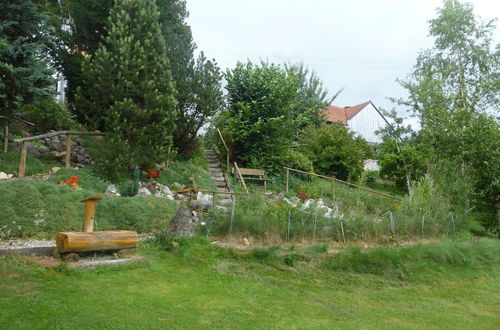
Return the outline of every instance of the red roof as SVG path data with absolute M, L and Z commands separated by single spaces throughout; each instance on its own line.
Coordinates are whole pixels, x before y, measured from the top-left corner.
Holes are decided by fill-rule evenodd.
M 341 108 L 336 106 L 328 106 L 326 110 L 326 114 L 325 119 L 328 122 L 340 122 L 346 125 L 348 120 L 352 118 L 360 111 L 368 105 L 370 101 L 364 103 L 350 107 Z

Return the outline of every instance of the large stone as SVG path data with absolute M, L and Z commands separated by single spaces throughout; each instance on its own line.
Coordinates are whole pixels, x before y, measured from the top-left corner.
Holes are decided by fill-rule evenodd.
M 0 180 L 5 180 L 9 179 L 9 176 L 4 172 L 0 172 Z
M 171 219 L 169 227 L 169 231 L 171 236 L 176 237 L 193 237 L 195 234 L 194 228 L 195 222 L 194 224 L 192 213 L 187 206 L 181 206 L 178 210 L 175 216 Z
M 138 192 L 138 196 L 145 197 L 153 196 L 152 195 L 152 194 L 146 187 L 142 187 L 140 188 L 139 188 Z

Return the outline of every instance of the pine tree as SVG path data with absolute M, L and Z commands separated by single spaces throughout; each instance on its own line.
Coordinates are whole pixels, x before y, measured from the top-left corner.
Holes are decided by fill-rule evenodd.
M 108 173 L 115 176 L 123 176 L 137 165 L 144 167 L 163 160 L 172 141 L 172 132 L 175 126 L 176 111 L 175 90 L 170 71 L 170 65 L 166 53 L 166 46 L 160 30 L 158 9 L 154 0 L 124 0 L 116 3 L 110 13 L 107 28 L 108 34 L 94 56 L 86 59 L 83 66 L 85 88 L 80 88 L 77 97 L 77 105 L 92 125 L 107 132 L 106 142 L 110 145 L 101 161 Z
M 2 0 L 0 4 L 0 121 L 5 121 L 8 116 L 17 113 L 20 105 L 34 102 L 43 99 L 50 98 L 52 94 L 51 87 L 53 80 L 51 76 L 52 72 L 48 64 L 48 58 L 44 55 L 46 51 L 46 38 L 39 32 L 46 16 L 38 12 L 36 4 L 29 0 Z

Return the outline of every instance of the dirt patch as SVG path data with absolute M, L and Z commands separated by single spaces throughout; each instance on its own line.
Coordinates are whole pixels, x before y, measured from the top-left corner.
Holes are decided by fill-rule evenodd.
M 22 257 L 23 259 L 32 261 L 33 262 L 44 267 L 54 267 L 58 266 L 61 262 L 60 260 L 52 257 L 45 257 L 29 256 L 25 256 L 27 257 Z

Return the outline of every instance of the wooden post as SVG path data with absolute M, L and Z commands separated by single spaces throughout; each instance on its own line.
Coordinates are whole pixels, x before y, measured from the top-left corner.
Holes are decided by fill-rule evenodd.
M 72 146 L 71 135 L 68 134 L 66 137 L 66 147 L 65 164 L 65 168 L 70 168 L 71 166 L 71 150 Z
M 215 196 L 215 192 L 212 192 L 212 208 L 215 208 L 216 207 Z
M 26 142 L 22 142 L 21 154 L 20 159 L 19 169 L 18 176 L 20 178 L 24 178 L 25 174 L 26 166 L 27 148 L 28 142 L 24 141 Z
M 285 192 L 288 193 L 289 187 L 289 170 L 287 167 L 285 170 L 286 174 L 285 177 L 285 181 L 286 187 Z
M 332 200 L 334 200 L 335 193 L 334 184 L 334 182 L 336 181 L 332 180 L 332 185 L 331 183 L 332 191 Z
M 8 141 L 9 127 L 7 123 L 4 127 L 4 140 L 3 151 L 4 153 L 8 152 Z
M 95 212 L 95 208 L 97 200 L 103 199 L 103 195 L 96 195 L 81 201 L 79 202 L 85 203 L 85 212 L 83 226 L 82 231 L 85 232 L 93 232 L 93 228 Z
M 231 212 L 230 225 L 229 229 L 229 233 L 231 236 L 233 229 L 233 225 L 235 213 L 236 199 L 236 195 L 234 195 L 233 198 L 233 202 Z
M 226 161 L 227 173 L 230 173 L 230 168 L 229 151 L 227 151 Z
M 239 169 L 236 162 L 234 162 L 235 170 L 238 175 L 239 178 L 243 187 L 248 194 L 248 189 L 245 182 L 244 178 L 243 178 Z

